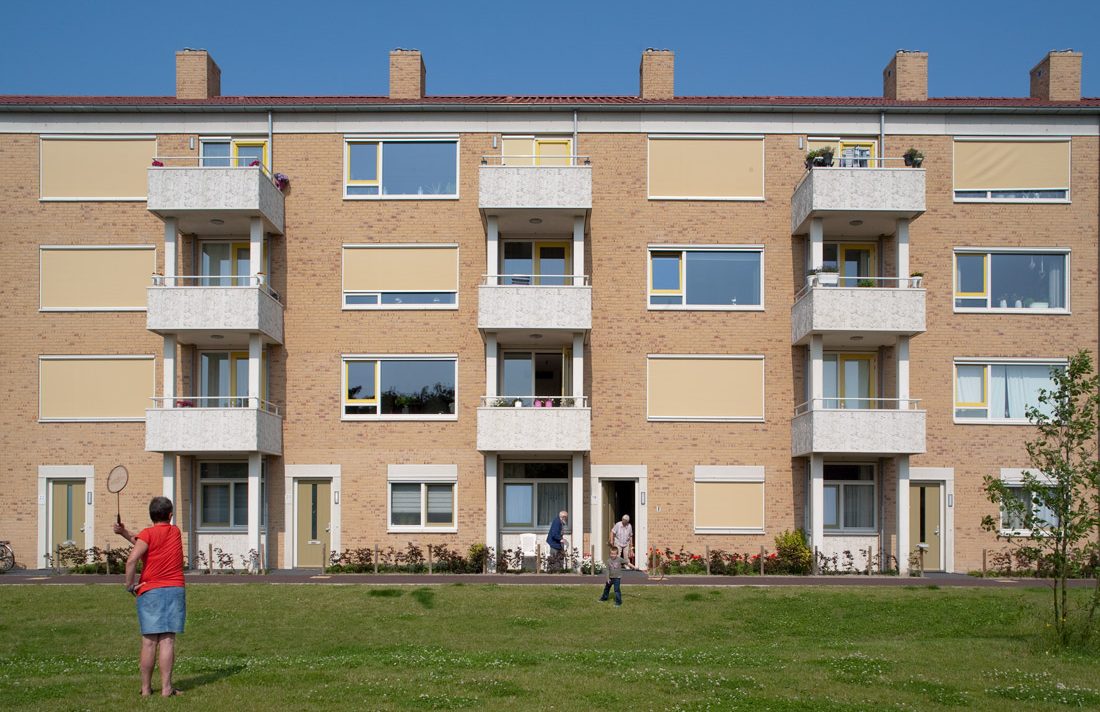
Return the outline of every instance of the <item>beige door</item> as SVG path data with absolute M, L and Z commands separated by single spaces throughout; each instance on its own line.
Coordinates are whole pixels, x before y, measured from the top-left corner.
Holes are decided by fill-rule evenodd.
M 323 567 L 325 552 L 331 550 L 330 528 L 331 518 L 331 482 L 327 480 L 299 480 L 296 485 L 297 493 L 296 531 L 297 535 L 296 566 L 301 567 Z
M 936 483 L 912 483 L 910 487 L 910 542 L 911 550 L 919 555 L 921 545 L 924 545 L 924 570 L 933 571 L 942 570 L 941 548 L 941 532 L 942 526 L 940 514 L 941 510 L 940 501 L 941 485 Z
M 50 485 L 51 506 L 50 511 L 51 518 L 50 527 L 50 553 L 55 554 L 59 546 L 74 545 L 81 549 L 87 548 L 85 537 L 85 513 L 86 489 L 84 480 L 53 480 Z

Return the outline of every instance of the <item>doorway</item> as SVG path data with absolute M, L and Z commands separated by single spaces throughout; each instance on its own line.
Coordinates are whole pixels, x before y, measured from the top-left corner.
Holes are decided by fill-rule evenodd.
M 296 495 L 296 563 L 297 567 L 323 568 L 325 564 L 325 552 L 331 550 L 331 482 L 327 480 L 297 480 L 295 485 Z
M 943 571 L 942 553 L 941 483 L 911 483 L 909 499 L 910 512 L 909 523 L 910 531 L 909 535 L 911 551 L 918 556 L 923 551 L 923 569 L 927 571 Z
M 631 524 L 635 531 L 634 547 L 636 555 L 638 547 L 638 519 L 636 515 L 636 480 L 603 480 L 601 490 L 601 508 L 603 531 L 596 533 L 600 538 L 601 555 L 604 561 L 609 555 L 609 538 L 610 532 L 615 523 L 620 521 L 623 515 L 629 515 Z
M 73 546 L 82 550 L 88 548 L 86 537 L 86 481 L 82 480 L 52 480 L 49 487 L 50 499 L 50 518 L 48 551 L 55 555 L 59 546 Z

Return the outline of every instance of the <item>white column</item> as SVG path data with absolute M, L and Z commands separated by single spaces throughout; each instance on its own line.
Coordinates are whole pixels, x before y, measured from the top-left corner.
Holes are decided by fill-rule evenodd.
M 896 387 L 899 409 L 908 409 L 910 405 L 906 402 L 910 396 L 910 358 L 909 349 L 911 336 L 903 335 L 897 338 L 896 346 L 897 382 Z
M 897 513 L 896 556 L 900 576 L 907 575 L 909 568 L 908 560 L 910 551 L 909 532 L 909 489 L 910 467 L 909 455 L 899 455 L 896 460 L 897 464 Z
M 910 255 L 909 244 L 909 218 L 899 218 L 896 223 L 897 265 L 897 275 L 899 279 L 899 286 L 908 288 L 909 284 L 908 278 L 910 274 L 910 268 L 909 259 Z
M 263 251 L 263 229 L 261 217 L 252 217 L 250 220 L 250 266 L 251 276 L 255 276 L 259 273 L 264 272 Z M 264 279 L 270 276 L 265 274 Z
M 495 333 L 488 333 L 485 335 L 486 363 L 486 376 L 485 395 L 489 397 L 497 397 L 498 377 L 497 379 L 498 367 L 498 350 L 497 337 Z
M 258 452 L 250 452 L 248 460 L 248 548 L 259 552 L 261 548 L 261 542 L 260 521 L 262 504 L 261 499 L 261 486 L 262 454 Z M 260 561 L 261 568 L 265 562 Z
M 162 399 L 161 408 L 173 408 L 176 396 L 177 364 L 177 339 L 176 334 L 163 336 L 163 352 Z M 201 406 L 202 402 L 197 404 Z
M 251 333 L 249 339 L 248 384 L 248 396 L 249 400 L 248 407 L 256 408 L 260 407 L 261 385 L 261 364 L 263 347 L 261 334 Z
M 572 483 L 571 506 L 569 513 L 571 528 L 570 544 L 578 551 L 579 555 L 583 558 L 584 548 L 583 536 L 584 514 L 584 501 L 583 497 L 584 475 L 584 453 L 574 452 L 572 457 L 571 478 Z
M 173 503 L 174 507 L 173 520 L 175 520 L 179 509 L 179 503 L 176 496 L 177 468 L 177 459 L 175 453 L 165 453 L 163 456 L 162 473 L 162 495 L 170 499 Z
M 572 395 L 576 398 L 581 398 L 584 394 L 584 333 L 573 333 L 572 360 Z M 578 401 L 574 405 L 581 405 Z
M 495 216 L 488 216 L 486 220 L 487 222 L 487 253 L 486 274 L 491 276 L 499 273 L 499 235 L 498 218 Z M 496 284 L 496 280 L 490 280 L 488 284 Z
M 810 498 L 811 520 L 811 547 L 817 547 L 819 551 L 824 552 L 823 526 L 824 512 L 823 477 L 823 455 L 814 453 L 810 458 Z
M 810 360 L 808 372 L 810 383 L 810 399 L 809 410 L 824 407 L 821 401 L 824 397 L 823 337 L 821 334 L 812 334 L 809 349 L 809 356 Z
M 491 548 L 499 555 L 497 551 L 499 543 L 497 539 L 498 521 L 498 459 L 496 453 L 487 453 L 485 459 L 485 545 Z
M 808 254 L 809 263 L 807 271 L 821 268 L 823 264 L 823 218 L 812 218 L 810 228 L 810 238 Z
M 178 231 L 176 218 L 166 218 L 164 225 L 165 246 L 164 265 L 165 286 L 175 286 L 174 278 L 177 276 L 177 239 Z
M 572 257 L 573 263 L 573 274 L 575 278 L 573 281 L 573 286 L 582 286 L 585 267 L 585 247 L 584 232 L 585 216 L 574 216 L 573 241 Z

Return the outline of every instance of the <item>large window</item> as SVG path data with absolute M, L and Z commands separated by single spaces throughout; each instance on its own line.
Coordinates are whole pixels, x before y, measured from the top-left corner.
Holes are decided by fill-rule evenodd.
M 455 357 L 428 357 L 412 356 L 380 357 L 350 357 L 343 358 L 344 384 L 343 414 L 345 418 L 354 419 L 386 418 L 435 419 L 454 419 L 455 409 L 457 362 Z
M 455 524 L 454 483 L 400 482 L 390 482 L 390 529 L 415 528 L 453 528 Z
M 1027 408 L 1034 407 L 1045 410 L 1038 400 L 1039 390 L 1044 389 L 1050 392 L 1054 387 L 1051 377 L 1051 370 L 1065 368 L 1063 363 L 995 362 L 966 361 L 955 361 L 955 418 L 957 422 L 983 422 L 1027 423 Z
M 825 463 L 824 468 L 824 529 L 828 531 L 848 531 L 855 532 L 874 531 L 876 524 L 875 467 L 870 464 L 843 464 Z
M 649 304 L 651 309 L 669 308 L 680 309 L 761 309 L 763 304 L 762 282 L 763 264 L 763 249 L 758 247 L 736 248 L 667 248 L 656 246 L 649 249 Z
M 345 142 L 345 197 L 458 197 L 458 140 L 400 140 L 386 139 L 370 140 L 352 139 Z
M 1069 199 L 1070 179 L 1070 140 L 1066 138 L 1014 138 L 982 139 L 957 138 L 954 143 L 954 197 L 957 202 L 1065 202 Z
M 258 138 L 251 139 L 205 138 L 201 140 L 201 165 L 205 167 L 239 167 L 262 166 L 266 167 L 269 165 L 266 140 Z
M 457 305 L 459 263 L 457 246 L 449 244 L 384 244 L 380 245 L 343 245 L 343 300 L 345 309 L 454 309 Z
M 544 529 L 549 526 L 562 510 L 569 510 L 569 464 L 563 462 L 537 463 L 503 463 L 503 470 L 503 527 L 510 529 Z
M 954 290 L 955 308 L 959 311 L 1027 310 L 1066 310 L 1068 306 L 1068 252 L 1043 250 L 1012 250 L 1008 251 L 961 249 L 955 251 L 955 286 Z
M 211 463 L 207 462 L 199 464 L 199 496 L 200 528 L 248 528 L 248 462 L 227 462 Z M 261 473 L 261 509 L 260 516 L 261 526 L 266 525 L 266 498 L 264 477 Z

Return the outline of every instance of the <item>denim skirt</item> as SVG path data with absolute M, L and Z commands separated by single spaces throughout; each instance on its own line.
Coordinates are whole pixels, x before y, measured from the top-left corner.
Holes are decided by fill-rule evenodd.
M 183 632 L 186 614 L 185 587 L 161 587 L 144 593 L 137 598 L 137 610 L 141 634 L 148 635 Z

